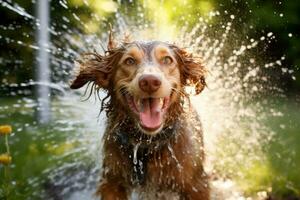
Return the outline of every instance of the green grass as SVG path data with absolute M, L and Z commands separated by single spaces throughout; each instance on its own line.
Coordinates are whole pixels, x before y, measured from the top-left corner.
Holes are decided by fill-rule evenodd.
M 13 134 L 9 136 L 9 144 L 12 157 L 12 163 L 10 166 L 10 182 L 8 183 L 4 176 L 4 167 L 0 165 L 0 199 L 40 199 L 32 194 L 35 192 L 42 193 L 43 189 L 43 185 L 47 180 L 47 174 L 44 173 L 45 169 L 53 168 L 58 165 L 58 160 L 54 157 L 63 155 L 66 152 L 79 146 L 79 142 L 67 141 L 67 136 L 80 129 L 80 124 L 75 124 L 73 128 L 65 130 L 67 124 L 57 123 L 55 119 L 51 124 L 44 126 L 38 126 L 34 118 L 34 111 L 32 107 L 24 105 L 28 105 L 16 98 L 8 98 L 6 99 L 1 99 L 0 106 L 1 111 L 0 118 L 0 124 L 7 124 L 13 126 Z M 63 163 L 69 162 L 79 155 L 74 154 L 64 157 Z M 0 153 L 5 152 L 4 137 L 0 137 Z M 8 196 L 3 193 L 9 187 L 10 192 Z M 53 114 L 59 118 L 59 112 Z
M 273 192 L 284 196 L 292 192 L 300 196 L 300 108 L 299 104 L 289 102 L 289 104 L 283 104 L 281 109 L 284 114 L 284 117 L 270 119 L 267 123 L 276 133 L 273 140 L 270 144 L 266 150 L 266 153 L 270 167 L 273 172 L 271 176 Z
M 232 138 L 227 134 L 219 140 L 219 151 L 220 161 L 217 162 L 216 167 L 217 171 L 224 176 L 232 178 L 237 184 L 240 189 L 247 195 L 251 196 L 261 191 L 266 191 L 271 193 L 279 199 L 290 195 L 300 197 L 300 105 L 294 101 L 282 100 L 278 100 L 272 107 L 281 112 L 282 114 L 275 116 L 270 115 L 261 123 L 270 131 L 261 130 L 266 133 L 262 138 L 258 147 L 254 146 L 246 148 L 243 145 L 247 139 L 252 137 L 251 135 L 247 137 Z M 265 138 L 272 133 L 273 135 L 270 140 Z M 266 107 L 265 110 L 271 109 Z M 243 133 L 247 133 L 246 129 Z M 239 157 L 235 155 L 241 154 Z

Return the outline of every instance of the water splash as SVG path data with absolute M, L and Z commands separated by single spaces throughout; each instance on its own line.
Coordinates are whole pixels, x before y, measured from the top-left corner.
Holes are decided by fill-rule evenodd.
M 235 167 L 246 168 L 257 162 L 264 162 L 263 146 L 271 140 L 274 133 L 262 123 L 268 116 L 282 115 L 274 107 L 267 111 L 269 100 L 263 98 L 266 93 L 282 94 L 280 88 L 274 85 L 274 78 L 267 75 L 266 71 L 281 67 L 283 73 L 292 73 L 281 66 L 285 58 L 266 63 L 254 52 L 262 45 L 274 39 L 274 33 L 269 33 L 258 39 L 243 39 L 232 27 L 236 16 L 212 12 L 205 17 L 200 17 L 194 27 L 190 28 L 189 24 L 169 26 L 149 21 L 146 16 L 146 7 L 139 7 L 139 12 L 134 16 L 130 17 L 120 11 L 116 12 L 114 31 L 121 34 L 116 36 L 121 39 L 124 33 L 130 29 L 133 40 L 156 40 L 171 41 L 200 55 L 209 72 L 207 78 L 208 87 L 200 96 L 191 98 L 193 103 L 202 118 L 205 135 L 205 143 L 208 161 L 206 168 L 214 175 L 218 177 L 236 177 L 235 173 L 240 171 Z M 105 121 L 104 115 L 100 116 L 100 125 L 96 125 L 91 118 L 96 118 L 99 102 L 93 103 L 89 102 L 79 103 L 78 95 L 67 90 L 68 86 L 66 82 L 73 65 L 73 60 L 82 52 L 95 50 L 103 53 L 102 45 L 107 41 L 107 34 L 86 34 L 80 29 L 88 27 L 77 13 L 71 13 L 70 17 L 62 16 L 62 24 L 51 24 L 50 33 L 55 38 L 47 49 L 51 54 L 51 63 L 54 69 L 53 86 L 59 85 L 66 95 L 56 100 L 53 107 L 55 124 L 49 128 L 48 135 L 33 135 L 36 140 L 41 138 L 47 142 L 52 149 L 59 149 L 61 145 L 67 145 L 62 152 L 53 155 L 50 159 L 56 162 L 56 166 L 45 169 L 42 177 L 33 178 L 28 180 L 29 185 L 39 188 L 42 183 L 46 184 L 44 194 L 40 194 L 40 189 L 31 195 L 38 197 L 53 193 L 65 199 L 78 199 L 82 198 L 79 193 L 89 194 L 84 199 L 92 199 L 91 195 L 94 191 L 101 165 L 100 146 L 101 135 L 97 132 L 103 132 Z M 225 180 L 218 179 L 211 184 L 217 191 L 213 194 L 215 199 L 231 199 L 244 198 L 232 180 Z M 35 17 L 29 14 L 17 4 L 0 1 L 1 5 L 39 25 Z M 22 46 L 38 49 L 35 45 L 9 38 L 3 38 L 9 43 L 16 43 Z M 57 135 L 52 134 L 58 130 L 64 135 L 63 143 L 55 144 Z M 17 108 L 21 104 L 32 108 L 37 106 L 32 99 L 25 102 L 16 103 Z M 211 24 L 212 19 L 217 20 L 219 16 L 226 18 L 225 22 Z M 133 152 L 133 162 L 137 164 L 138 145 Z M 60 1 L 59 5 L 68 10 L 69 6 L 66 1 Z M 71 27 L 71 18 L 79 22 L 79 27 Z M 170 150 L 173 159 L 177 160 L 171 148 Z M 20 130 L 26 125 L 20 124 Z M 160 13 L 159 8 L 154 15 Z M 96 18 L 99 23 L 104 21 Z M 58 31 L 61 26 L 64 31 Z M 36 127 L 36 122 L 31 125 Z M 47 182 L 43 181 L 46 176 Z M 87 1 L 83 2 L 88 5 Z
M 16 3 L 9 3 L 2 0 L 0 2 L 2 6 L 7 8 L 22 16 L 24 16 L 24 18 L 31 19 L 35 19 L 35 17 L 24 10 L 24 8 L 23 8 Z
M 139 142 L 138 144 L 136 144 L 133 150 L 133 163 L 135 166 L 138 162 L 137 154 L 140 144 Z
M 37 41 L 39 48 L 37 58 L 37 65 L 36 78 L 38 82 L 44 82 L 47 84 L 39 84 L 36 89 L 38 105 L 37 113 L 38 117 L 38 121 L 43 124 L 49 123 L 51 117 L 50 108 L 50 89 L 47 85 L 50 81 L 50 77 L 49 54 L 47 50 L 49 44 L 49 35 L 48 31 L 49 21 L 49 1 L 38 1 L 37 6 L 38 18 L 40 26 L 37 33 Z
M 172 159 L 174 159 L 177 164 L 177 168 L 178 168 L 180 172 L 184 169 L 183 168 L 181 164 L 178 160 L 174 152 L 174 151 L 170 145 L 168 143 L 168 147 L 167 145 L 169 151 L 170 151 Z

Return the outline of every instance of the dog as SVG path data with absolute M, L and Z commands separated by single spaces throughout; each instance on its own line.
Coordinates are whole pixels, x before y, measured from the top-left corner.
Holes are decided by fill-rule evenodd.
M 107 114 L 107 124 L 103 139 L 103 165 L 102 176 L 97 193 L 104 200 L 125 200 L 130 198 L 131 193 L 135 191 L 142 196 L 146 196 L 151 191 L 155 193 L 151 199 L 174 199 L 166 195 L 171 194 L 180 199 L 203 200 L 208 200 L 210 195 L 209 179 L 203 168 L 204 156 L 202 127 L 199 119 L 189 102 L 189 94 L 185 91 L 186 87 L 193 88 L 195 94 L 199 94 L 206 86 L 205 79 L 206 70 L 200 59 L 175 45 L 159 41 L 142 42 L 138 41 L 127 41 L 117 45 L 110 34 L 107 51 L 102 55 L 95 53 L 85 53 L 78 62 L 79 69 L 70 87 L 77 90 L 89 82 L 93 91 L 104 90 L 107 95 L 102 101 L 101 110 L 105 110 Z

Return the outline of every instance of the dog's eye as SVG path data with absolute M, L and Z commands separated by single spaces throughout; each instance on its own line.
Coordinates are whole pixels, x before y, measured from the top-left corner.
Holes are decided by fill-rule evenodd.
M 169 56 L 165 56 L 164 58 L 163 56 L 162 62 L 164 65 L 168 65 L 172 63 L 173 61 L 173 59 Z
M 136 63 L 135 59 L 134 59 L 130 57 L 126 59 L 125 59 L 124 63 L 127 65 L 132 65 L 136 64 Z

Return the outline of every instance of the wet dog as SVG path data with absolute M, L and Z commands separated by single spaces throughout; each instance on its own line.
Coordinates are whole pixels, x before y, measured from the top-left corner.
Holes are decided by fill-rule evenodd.
M 200 121 L 195 112 L 191 107 L 189 101 L 189 96 L 184 87 L 193 87 L 197 95 L 205 88 L 205 69 L 200 60 L 176 45 L 158 41 L 144 42 L 125 42 L 117 46 L 110 37 L 108 49 L 104 55 L 96 53 L 87 53 L 78 61 L 79 67 L 78 73 L 71 85 L 71 89 L 77 89 L 88 83 L 92 84 L 91 88 L 95 91 L 102 89 L 106 91 L 107 95 L 102 102 L 102 109 L 106 111 L 108 119 L 104 137 L 104 155 L 102 176 L 98 192 L 103 200 L 128 199 L 133 191 L 137 191 L 142 200 L 148 193 L 155 192 L 153 198 L 160 198 L 171 199 L 163 195 L 171 193 L 181 199 L 191 199 L 208 200 L 210 191 L 207 176 L 203 168 L 204 155 L 202 129 Z

